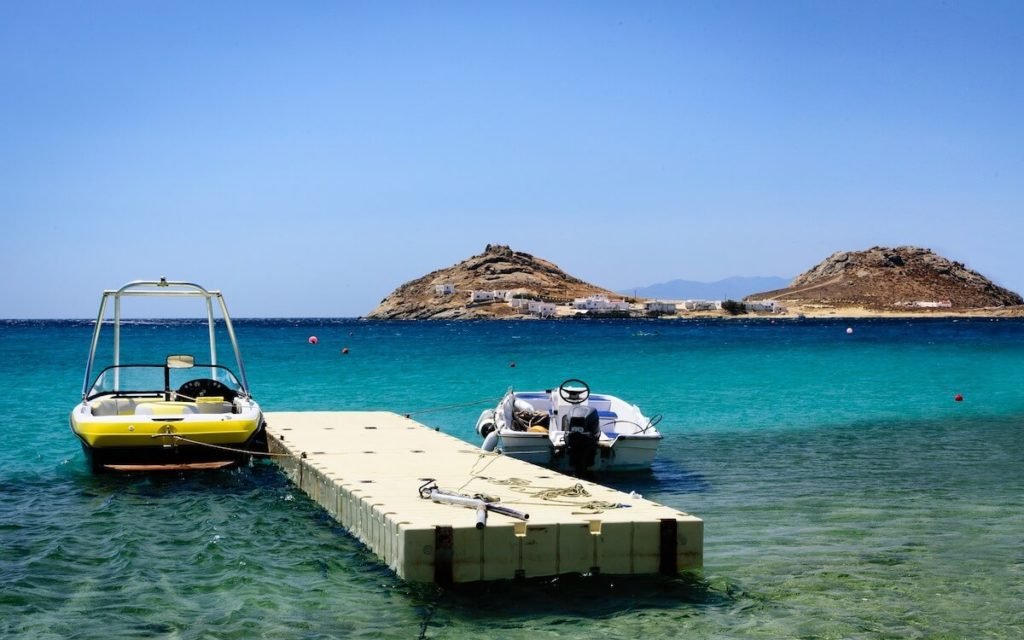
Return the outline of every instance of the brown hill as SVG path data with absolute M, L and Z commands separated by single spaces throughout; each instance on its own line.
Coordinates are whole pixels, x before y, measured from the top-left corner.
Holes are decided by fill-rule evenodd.
M 382 301 L 367 317 L 375 319 L 433 319 L 520 317 L 524 315 L 503 301 L 470 303 L 469 299 L 471 290 L 517 290 L 524 295 L 554 302 L 565 302 L 575 298 L 601 293 L 614 297 L 620 297 L 610 291 L 588 283 L 567 274 L 550 262 L 522 252 L 514 251 L 505 245 L 487 245 L 483 253 L 469 258 L 453 266 L 435 271 L 400 286 Z M 439 296 L 434 285 L 453 284 L 456 292 Z
M 983 276 L 960 263 L 948 260 L 925 248 L 905 246 L 895 248 L 875 247 L 865 251 L 837 252 L 808 271 L 795 278 L 788 288 L 748 296 L 748 300 L 774 299 L 791 305 L 808 304 L 821 304 L 838 307 L 857 306 L 878 310 L 909 309 L 935 307 L 962 310 L 1024 304 L 1020 295 L 996 285 Z

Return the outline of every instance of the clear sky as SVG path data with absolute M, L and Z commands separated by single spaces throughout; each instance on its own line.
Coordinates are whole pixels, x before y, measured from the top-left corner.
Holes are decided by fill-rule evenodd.
M 930 247 L 1019 292 L 1024 291 L 1024 3 L 976 1 L 638 2 L 137 2 L 0 2 L 0 318 L 92 317 L 101 291 L 138 278 L 190 279 L 225 291 L 235 316 L 352 316 L 364 314 L 399 284 L 499 243 L 549 259 L 577 277 L 622 290 L 677 278 L 709 281 L 735 275 L 794 276 L 836 251 L 906 243 Z

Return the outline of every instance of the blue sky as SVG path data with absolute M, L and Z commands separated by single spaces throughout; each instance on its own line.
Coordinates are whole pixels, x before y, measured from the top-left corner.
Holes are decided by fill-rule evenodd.
M 549 259 L 576 276 L 615 290 L 678 278 L 709 281 L 735 275 L 794 276 L 836 251 L 906 243 L 930 247 L 1020 292 L 1024 286 L 1019 260 L 1024 214 L 1024 4 L 1016 2 L 194 2 L 0 2 L 0 215 L 0 318 L 91 317 L 101 290 L 138 278 L 190 279 L 225 291 L 235 316 L 356 316 L 367 312 L 398 284 L 501 243 Z

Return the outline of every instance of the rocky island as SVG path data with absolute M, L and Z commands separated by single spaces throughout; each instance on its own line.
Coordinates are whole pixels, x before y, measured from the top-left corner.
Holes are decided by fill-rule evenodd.
M 933 313 L 937 312 L 966 313 L 1005 311 L 1010 307 L 1024 304 L 1020 295 L 996 285 L 987 278 L 959 262 L 951 261 L 926 248 L 903 246 L 894 248 L 876 247 L 863 251 L 837 252 L 793 280 L 789 287 L 748 296 L 747 300 L 775 300 L 793 310 L 818 315 L 815 311 L 831 310 L 841 315 L 886 315 L 914 312 Z
M 946 315 L 1024 315 L 1024 298 L 998 285 L 961 263 L 949 260 L 925 248 L 908 246 L 837 252 L 793 280 L 789 287 L 747 296 L 743 301 L 667 300 L 624 299 L 612 291 L 571 276 L 547 260 L 500 245 L 486 245 L 484 252 L 401 285 L 365 317 L 372 319 L 461 319 L 549 317 L 574 315 L 688 317 L 713 317 L 730 315 L 813 316 L 828 317 Z
M 484 251 L 448 268 L 437 270 L 402 285 L 385 298 L 367 317 L 371 319 L 446 319 L 517 318 L 540 314 L 530 312 L 529 303 L 545 302 L 552 306 L 569 302 L 575 298 L 597 295 L 615 296 L 614 292 L 588 283 L 564 272 L 553 263 L 523 252 L 513 251 L 509 246 L 488 244 Z

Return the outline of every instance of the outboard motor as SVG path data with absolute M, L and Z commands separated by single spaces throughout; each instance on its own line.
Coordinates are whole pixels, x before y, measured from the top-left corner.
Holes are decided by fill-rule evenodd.
M 594 464 L 600 435 L 600 422 L 597 410 L 591 407 L 574 405 L 562 417 L 562 429 L 565 433 L 565 441 L 566 453 L 570 465 L 579 476 Z

